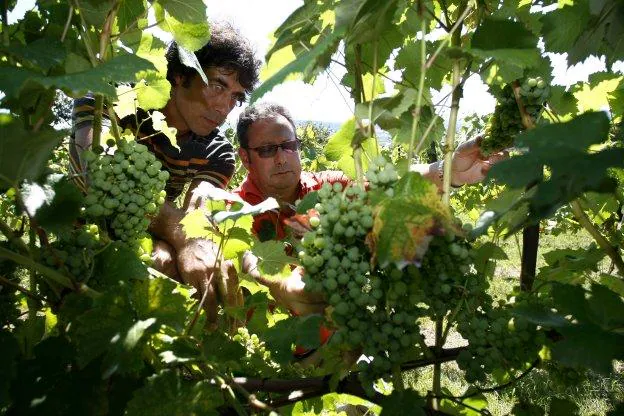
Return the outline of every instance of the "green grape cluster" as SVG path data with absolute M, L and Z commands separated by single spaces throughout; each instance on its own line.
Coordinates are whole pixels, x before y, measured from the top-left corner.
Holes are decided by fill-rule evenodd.
M 538 358 L 540 349 L 546 340 L 545 335 L 536 325 L 521 317 L 513 316 L 513 305 L 482 310 L 469 317 L 459 320 L 457 328 L 459 333 L 469 342 L 468 348 L 460 353 L 457 359 L 457 365 L 466 372 L 466 380 L 470 383 L 485 382 L 488 374 L 492 374 L 495 370 L 518 371 L 523 370 L 531 363 Z
M 480 304 L 491 304 L 491 299 L 487 294 L 488 282 L 476 274 L 473 267 L 473 254 L 469 243 L 449 233 L 444 236 L 436 236 L 432 240 L 419 268 L 410 264 L 407 268 L 407 272 L 414 285 L 412 292 L 412 302 L 424 302 L 429 306 L 425 314 L 434 320 L 446 316 L 448 312 L 452 311 L 456 314 L 461 313 L 470 313 L 477 309 Z
M 493 153 L 513 145 L 515 136 L 524 130 L 524 128 L 516 99 L 514 95 L 512 87 L 508 83 L 497 96 L 497 104 L 494 112 L 490 117 L 487 124 L 483 139 L 480 145 L 481 151 L 486 156 Z M 522 80 L 519 90 L 522 103 L 525 110 L 532 120 L 538 120 L 546 102 L 550 96 L 550 88 L 544 80 L 540 77 L 527 77 Z
M 72 276 L 78 281 L 87 281 L 92 273 L 95 255 L 102 247 L 102 242 L 100 239 L 99 227 L 94 224 L 88 224 L 69 233 L 64 233 L 59 235 L 57 240 L 42 249 L 41 254 L 44 264 L 50 267 L 56 268 Z
M 105 218 L 110 220 L 109 225 L 112 229 L 116 238 L 128 242 L 145 237 L 150 221 L 149 217 L 156 214 L 165 200 L 166 194 L 164 190 L 166 183 L 169 178 L 169 173 L 161 169 L 163 164 L 155 158 L 153 153 L 149 152 L 146 146 L 134 141 L 120 143 L 113 155 L 106 154 L 100 155 L 88 150 L 83 153 L 83 158 L 87 163 L 90 182 L 89 191 L 85 198 L 85 214 L 92 219 Z
M 369 185 L 369 189 L 376 189 L 381 188 L 386 190 L 387 192 L 392 190 L 391 186 L 398 180 L 398 174 L 393 165 L 382 156 L 379 156 L 370 161 L 366 175 L 365 175 Z M 392 196 L 391 191 L 389 196 Z
M 243 327 L 238 329 L 237 333 L 231 339 L 244 347 L 246 352 L 242 363 L 246 370 L 251 372 L 251 376 L 265 376 L 279 373 L 280 365 L 272 360 L 271 353 L 266 347 L 265 343 L 255 334 L 249 333 L 248 329 Z

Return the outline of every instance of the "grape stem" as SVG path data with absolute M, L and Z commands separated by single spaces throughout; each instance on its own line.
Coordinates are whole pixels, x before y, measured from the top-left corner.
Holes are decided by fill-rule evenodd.
M 93 118 L 93 130 L 92 149 L 102 145 L 101 144 L 102 121 L 103 113 L 103 101 L 104 103 L 103 95 L 99 94 L 95 94 L 95 102 Z
M 426 33 L 428 20 L 421 13 L 421 37 L 420 60 L 421 64 L 419 81 L 415 106 L 412 115 L 413 116 L 410 140 L 407 156 L 408 163 L 411 163 L 414 156 L 414 145 L 421 112 L 424 86 L 425 82 L 426 68 L 425 62 L 426 56 Z
M 618 252 L 600 232 L 594 225 L 586 214 L 581 206 L 579 200 L 570 202 L 571 209 L 575 217 L 582 227 L 585 228 L 594 239 L 600 247 L 610 258 L 617 269 L 620 275 L 624 276 L 624 262 Z
M 31 291 L 8 279 L 1 275 L 0 276 L 0 282 L 4 285 L 10 286 L 14 288 L 27 296 L 32 299 L 37 301 L 41 303 L 47 303 L 46 299 Z

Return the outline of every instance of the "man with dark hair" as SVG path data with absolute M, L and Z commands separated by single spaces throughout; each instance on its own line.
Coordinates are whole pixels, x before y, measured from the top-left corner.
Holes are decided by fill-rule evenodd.
M 208 292 L 206 299 L 209 319 L 215 319 L 217 301 L 214 285 L 206 285 L 220 263 L 215 245 L 210 241 L 199 239 L 187 239 L 180 223 L 186 212 L 197 206 L 189 206 L 193 189 L 203 182 L 223 189 L 230 180 L 235 167 L 233 147 L 218 129 L 233 108 L 243 103 L 258 81 L 260 62 L 255 56 L 250 44 L 230 24 L 211 24 L 211 40 L 195 54 L 208 80 L 207 85 L 196 70 L 181 64 L 177 43 L 173 42 L 167 50 L 167 78 L 171 84 L 170 99 L 161 111 L 164 115 L 167 125 L 177 129 L 177 149 L 165 134 L 154 129 L 149 112 L 139 109 L 136 116 L 132 115 L 118 121 L 122 129 L 129 128 L 135 132 L 137 139 L 146 145 L 170 174 L 166 187 L 167 200 L 156 217 L 151 222 L 150 231 L 155 238 L 153 255 L 154 267 L 164 273 L 194 286 L 203 293 Z M 80 169 L 78 154 L 90 147 L 92 140 L 92 124 L 94 109 L 94 97 L 85 97 L 74 101 L 74 132 L 71 149 L 73 169 Z M 190 182 L 187 197 L 180 209 L 173 202 Z

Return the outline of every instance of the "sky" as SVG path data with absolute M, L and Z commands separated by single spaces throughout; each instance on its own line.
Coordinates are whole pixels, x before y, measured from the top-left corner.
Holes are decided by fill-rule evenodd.
M 341 68 L 333 66 L 329 68 L 332 75 L 322 74 L 312 86 L 299 81 L 288 81 L 276 87 L 262 98 L 282 104 L 290 110 L 296 120 L 312 120 L 328 122 L 344 122 L 352 116 L 353 104 L 347 91 L 336 81 L 342 77 Z M 228 21 L 238 28 L 242 34 L 250 40 L 258 55 L 264 60 L 264 56 L 271 45 L 271 34 L 294 10 L 303 4 L 303 0 L 204 0 L 207 6 L 208 18 Z M 555 68 L 553 84 L 570 85 L 581 80 L 586 80 L 590 73 L 605 70 L 605 63 L 597 58 L 590 58 L 584 63 L 568 68 L 565 55 L 549 55 Z M 468 80 L 464 87 L 464 96 L 460 108 L 460 118 L 473 113 L 484 115 L 493 112 L 495 101 L 477 75 Z M 33 8 L 36 0 L 18 0 L 17 7 L 9 16 L 10 22 L 22 17 L 25 11 Z M 442 91 L 433 93 L 434 103 L 449 95 L 450 87 L 446 87 Z M 234 124 L 241 109 L 235 109 L 228 118 L 229 124 Z M 450 99 L 441 104 L 449 106 Z

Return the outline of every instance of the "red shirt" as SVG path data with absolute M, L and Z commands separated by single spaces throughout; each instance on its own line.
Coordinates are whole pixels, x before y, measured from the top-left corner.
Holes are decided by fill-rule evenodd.
M 296 213 L 289 209 L 283 209 L 278 212 L 274 211 L 269 211 L 258 215 L 254 217 L 253 230 L 260 240 L 264 241 L 272 239 L 281 240 L 286 237 L 286 229 L 284 224 L 284 220 L 289 218 Z M 298 189 L 297 199 L 301 199 L 310 192 L 319 190 L 324 183 L 328 183 L 332 184 L 338 182 L 345 186 L 352 181 L 339 171 L 323 171 L 318 173 L 302 172 L 300 176 L 300 181 Z M 249 178 L 248 176 L 241 185 L 232 192 L 238 195 L 247 202 L 253 205 L 260 203 L 267 198 Z
M 280 240 L 286 237 L 286 233 L 284 221 L 296 213 L 291 210 L 285 210 L 283 209 L 278 212 L 270 211 L 260 214 L 254 217 L 253 228 L 254 233 L 263 241 L 270 239 L 275 239 Z M 338 182 L 345 186 L 352 181 L 339 171 L 323 171 L 318 173 L 302 172 L 300 176 L 297 198 L 301 199 L 310 192 L 319 190 L 324 183 L 328 183 L 332 184 Z M 253 182 L 247 177 L 244 181 L 233 193 L 238 195 L 247 202 L 253 205 L 260 203 L 266 199 L 266 198 Z M 325 344 L 333 332 L 321 325 L 319 334 L 321 344 Z M 295 356 L 305 356 L 308 352 L 304 348 L 297 346 L 295 350 Z

